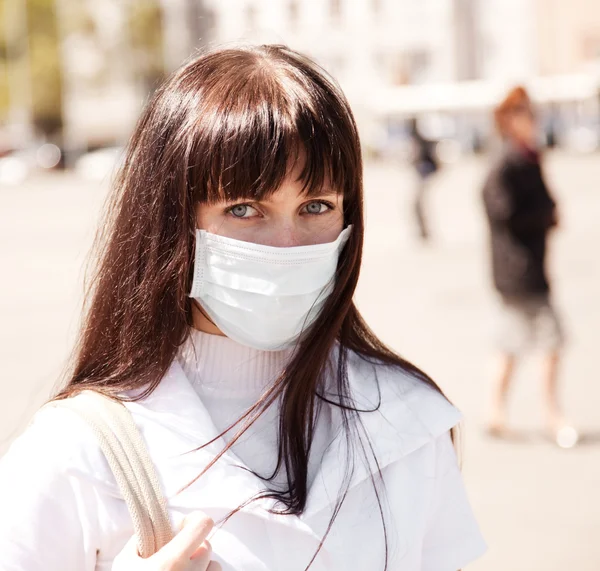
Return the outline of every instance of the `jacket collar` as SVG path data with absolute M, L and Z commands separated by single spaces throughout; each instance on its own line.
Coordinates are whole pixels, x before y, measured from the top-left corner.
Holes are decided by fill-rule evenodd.
M 386 466 L 408 455 L 459 423 L 460 414 L 443 396 L 416 379 L 389 367 L 373 365 L 353 356 L 348 365 L 349 382 L 354 400 L 361 411 L 357 415 L 363 425 L 347 439 L 344 433 L 340 408 L 331 407 L 336 436 L 324 455 L 318 472 L 311 486 L 305 511 L 300 518 L 276 518 L 267 512 L 275 506 L 271 500 L 262 500 L 251 503 L 243 509 L 321 535 L 323 530 L 313 530 L 315 519 L 325 509 L 331 510 L 346 486 L 350 488 L 375 475 Z M 196 482 L 181 492 L 184 487 L 200 473 L 225 446 L 205 407 L 191 385 L 179 363 L 175 361 L 155 391 L 144 400 L 126 404 L 148 435 L 155 430 L 155 441 L 163 443 L 155 453 L 152 460 L 170 470 L 170 476 L 164 482 L 166 495 L 171 506 L 189 507 L 189 495 L 193 494 L 195 504 L 207 508 L 236 509 L 250 498 L 265 490 L 265 483 L 248 470 L 233 452 L 228 451 Z M 365 437 L 366 456 L 354 445 L 358 433 Z M 349 479 L 346 468 L 346 458 L 355 458 Z M 373 461 L 370 446 L 377 459 Z M 195 450 L 214 439 L 212 443 Z
M 310 519 L 329 505 L 346 487 L 351 488 L 367 479 L 373 479 L 376 483 L 380 470 L 410 454 L 443 434 L 461 421 L 461 413 L 449 403 L 445 397 L 418 379 L 389 366 L 371 364 L 354 355 L 350 360 L 348 370 L 350 387 L 356 408 L 361 411 L 356 415 L 359 421 L 357 431 L 348 438 L 338 429 L 339 435 L 325 455 L 316 481 L 318 485 L 311 490 L 303 517 Z M 346 483 L 346 472 L 347 458 L 353 458 L 351 476 Z M 356 446 L 358 435 L 363 435 L 364 452 Z M 341 428 L 341 410 L 336 408 L 336 417 Z

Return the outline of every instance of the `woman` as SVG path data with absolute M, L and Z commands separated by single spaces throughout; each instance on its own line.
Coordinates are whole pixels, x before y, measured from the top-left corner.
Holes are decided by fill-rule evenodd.
M 481 554 L 484 546 L 466 499 L 449 433 L 460 417 L 429 378 L 386 348 L 365 325 L 352 301 L 359 274 L 363 237 L 362 166 L 358 133 L 348 104 L 334 83 L 314 63 L 283 46 L 214 50 L 185 65 L 158 90 L 140 119 L 116 184 L 98 269 L 68 383 L 58 399 L 89 388 L 123 399 L 142 433 L 160 481 L 174 529 L 184 528 L 173 540 L 150 559 L 140 560 L 130 539 L 133 529 L 127 509 L 91 431 L 65 409 L 44 409 L 4 458 L 0 467 L 0 568 L 14 570 L 163 569 L 310 570 L 380 569 L 454 571 Z
M 567 423 L 563 416 L 558 394 L 558 372 L 563 339 L 562 328 L 551 299 L 551 285 L 546 269 L 546 255 L 548 236 L 559 220 L 557 206 L 546 185 L 537 148 L 537 127 L 531 101 L 524 87 L 514 87 L 496 108 L 494 115 L 497 130 L 503 142 L 503 148 L 484 184 L 483 195 L 490 231 L 492 264 L 494 285 L 500 299 L 498 342 L 499 348 L 498 365 L 493 384 L 491 414 L 488 424 L 488 432 L 495 437 L 507 434 L 507 395 L 518 358 L 533 343 L 543 351 L 543 376 L 544 398 L 547 432 L 560 447 L 573 447 L 579 439 L 576 430 Z

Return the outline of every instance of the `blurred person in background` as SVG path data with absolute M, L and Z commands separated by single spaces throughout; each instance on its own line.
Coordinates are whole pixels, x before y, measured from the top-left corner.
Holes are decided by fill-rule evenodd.
M 425 212 L 425 202 L 426 194 L 432 175 L 436 173 L 438 169 L 438 162 L 435 151 L 435 142 L 428 139 L 420 132 L 417 119 L 414 118 L 409 121 L 409 134 L 411 145 L 410 153 L 411 161 L 415 169 L 417 176 L 417 182 L 415 191 L 414 206 L 414 213 L 420 240 L 427 241 L 430 237 L 430 232 Z
M 525 88 L 517 87 L 510 91 L 495 111 L 495 124 L 502 141 L 502 149 L 484 184 L 483 195 L 490 230 L 492 267 L 494 284 L 500 298 L 498 333 L 499 352 L 496 372 L 493 380 L 491 412 L 487 427 L 490 434 L 500 436 L 507 432 L 507 396 L 517 359 L 528 346 L 537 345 L 543 352 L 543 381 L 546 427 L 550 435 L 561 446 L 573 446 L 576 442 L 578 433 L 564 420 L 559 400 L 557 382 L 563 338 L 562 328 L 551 300 L 551 288 L 545 266 L 548 234 L 558 223 L 557 206 L 548 189 L 543 176 L 537 142 L 537 125 L 531 101 Z

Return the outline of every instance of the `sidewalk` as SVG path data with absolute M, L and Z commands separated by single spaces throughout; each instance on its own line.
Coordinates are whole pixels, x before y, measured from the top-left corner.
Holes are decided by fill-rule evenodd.
M 557 305 L 563 314 L 569 340 L 563 371 L 565 400 L 568 414 L 587 438 L 577 450 L 556 450 L 539 433 L 538 379 L 535 359 L 524 363 L 514 386 L 512 420 L 526 434 L 528 442 L 489 441 L 481 433 L 487 389 L 491 296 L 488 276 L 486 231 L 478 194 L 486 162 L 473 158 L 447 168 L 438 176 L 428 197 L 433 240 L 426 246 L 415 241 L 410 202 L 410 171 L 390 165 L 369 165 L 366 172 L 367 233 L 364 264 L 357 297 L 359 307 L 375 331 L 396 350 L 432 375 L 465 414 L 463 437 L 463 471 L 474 507 L 490 547 L 488 555 L 468 569 L 475 571 L 598 571 L 600 564 L 600 387 L 597 381 L 598 330 L 600 326 L 600 156 L 575 157 L 555 155 L 548 158 L 548 178 L 561 207 L 561 225 L 551 245 Z M 4 278 L 0 283 L 0 341 L 4 352 L 0 365 L 0 454 L 28 420 L 33 410 L 49 396 L 62 368 L 77 327 L 84 263 L 105 190 L 65 175 L 53 175 L 16 189 L 0 188 L 0 248 Z

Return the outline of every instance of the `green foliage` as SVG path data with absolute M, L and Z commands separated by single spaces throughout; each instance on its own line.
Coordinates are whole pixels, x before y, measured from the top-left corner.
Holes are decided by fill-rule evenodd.
M 9 95 L 8 76 L 5 34 L 0 32 L 0 122 L 5 120 L 8 112 L 9 102 Z M 4 13 L 4 2 L 9 0 L 0 0 L 0 31 L 5 30 Z
M 6 17 L 6 12 L 5 5 L 11 0 L 0 0 L 0 121 L 6 120 L 9 106 L 9 71 L 7 59 L 8 55 L 6 32 L 7 28 L 9 28 L 5 19 Z
M 58 37 L 54 7 L 54 0 L 19 0 L 23 3 L 18 5 L 17 0 L 0 0 L 0 117 L 6 120 L 10 102 L 9 80 L 18 85 L 18 89 L 13 89 L 12 95 L 27 98 L 27 91 L 31 90 L 31 108 L 34 125 L 43 133 L 50 134 L 60 128 L 62 115 L 60 63 Z M 21 14 L 25 15 L 26 21 L 21 21 Z M 25 25 L 29 36 L 24 36 Z
M 0 122 L 7 118 L 10 102 L 9 80 L 13 86 L 13 95 L 24 96 L 31 89 L 31 108 L 34 124 L 39 131 L 50 135 L 62 127 L 62 72 L 59 30 L 56 13 L 56 0 L 0 0 Z M 129 0 L 124 6 L 128 24 L 123 44 L 132 52 L 124 55 L 132 62 L 131 71 L 148 89 L 152 89 L 164 76 L 162 45 L 161 11 L 159 0 Z M 95 22 L 82 0 L 71 0 L 69 9 L 65 11 L 61 28 L 66 34 L 75 33 L 97 38 L 100 22 Z M 19 7 L 26 9 L 26 23 L 28 36 L 24 37 L 25 26 L 19 23 Z M 101 70 L 99 76 L 91 81 L 104 82 L 107 78 Z M 107 67 L 115 54 L 105 53 Z
M 161 16 L 161 11 L 159 3 L 153 0 L 138 0 L 130 3 L 130 11 L 128 15 L 129 23 L 129 38 L 134 60 L 136 64 L 136 69 L 141 79 L 149 89 L 164 77 L 163 46 Z
M 34 124 L 42 133 L 51 134 L 62 126 L 62 88 L 60 54 L 60 47 L 55 10 L 54 0 L 27 0 L 29 37 L 30 65 L 32 92 L 32 108 Z

